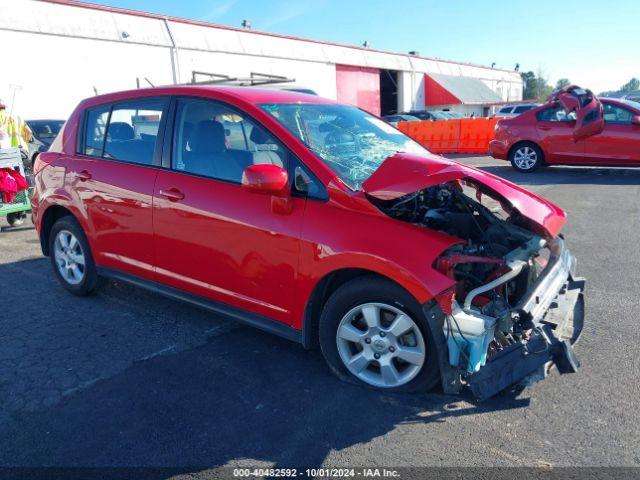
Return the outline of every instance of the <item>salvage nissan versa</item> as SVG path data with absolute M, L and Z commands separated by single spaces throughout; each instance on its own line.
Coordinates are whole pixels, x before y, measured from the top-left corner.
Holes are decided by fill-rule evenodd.
M 519 386 L 544 377 L 553 364 L 562 373 L 575 371 L 579 365 L 572 348 L 582 329 L 584 281 L 574 276 L 575 262 L 560 233 L 566 215 L 558 207 L 513 184 L 476 169 L 433 155 L 386 123 L 354 107 L 300 93 L 244 88 L 185 86 L 132 91 L 94 97 L 79 104 L 49 151 L 40 155 L 35 166 L 34 218 L 44 254 L 50 256 L 56 278 L 74 295 L 88 295 L 106 278 L 125 281 L 199 306 L 296 341 L 309 348 L 318 343 L 329 366 L 342 379 L 387 390 L 426 390 L 439 384 L 450 394 L 468 386 L 480 400 L 514 385 Z

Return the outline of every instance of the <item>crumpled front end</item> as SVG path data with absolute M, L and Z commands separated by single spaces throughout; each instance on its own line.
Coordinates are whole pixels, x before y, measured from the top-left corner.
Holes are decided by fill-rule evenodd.
M 391 156 L 379 170 L 388 163 L 414 172 L 393 183 L 388 176 L 372 178 L 363 184 L 371 202 L 389 217 L 451 236 L 452 245 L 439 255 L 431 268 L 451 281 L 450 285 L 424 307 L 433 336 L 438 346 L 440 368 L 445 392 L 456 392 L 467 384 L 478 399 L 485 399 L 515 384 L 525 384 L 544 377 L 550 365 L 555 364 L 561 373 L 575 372 L 579 364 L 572 348 L 582 329 L 584 280 L 575 277 L 575 258 L 566 248 L 559 232 L 566 218 L 564 212 L 550 203 L 508 182 L 450 163 L 423 162 L 412 157 L 397 158 Z
M 572 346 L 578 340 L 583 326 L 585 281 L 575 276 L 575 258 L 565 246 L 563 238 L 559 237 L 546 246 L 550 253 L 547 263 L 515 306 L 502 310 L 477 306 L 472 297 L 503 286 L 523 272 L 523 260 L 514 256 L 509 259 L 506 273 L 479 289 L 486 292 L 469 292 L 461 306 L 454 298 L 449 312 L 431 304 L 424 306 L 432 328 L 441 344 L 440 365 L 445 391 L 451 393 L 458 391 L 466 383 L 479 400 L 484 400 L 514 385 L 522 386 L 544 379 L 551 366 L 555 365 L 561 374 L 577 372 L 579 363 Z

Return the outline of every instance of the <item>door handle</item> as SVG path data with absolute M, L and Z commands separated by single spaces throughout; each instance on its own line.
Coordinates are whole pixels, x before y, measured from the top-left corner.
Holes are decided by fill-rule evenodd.
M 91 179 L 92 177 L 91 173 L 90 172 L 86 170 L 83 170 L 77 173 L 77 178 L 81 181 L 86 181 Z
M 547 131 L 551 129 L 551 127 L 547 126 L 539 126 L 540 129 L 543 130 Z
M 173 202 L 181 200 L 185 198 L 185 195 L 179 190 L 175 188 L 171 188 L 167 190 L 160 189 L 162 190 L 159 190 L 159 195 L 165 197 L 170 201 L 174 201 Z

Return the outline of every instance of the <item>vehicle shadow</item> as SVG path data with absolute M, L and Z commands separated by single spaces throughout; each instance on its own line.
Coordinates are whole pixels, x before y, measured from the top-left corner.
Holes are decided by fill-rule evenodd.
M 439 393 L 391 394 L 343 383 L 332 375 L 318 351 L 305 351 L 301 346 L 248 327 L 239 326 L 211 338 L 202 346 L 138 360 L 118 374 L 79 389 L 52 406 L 29 412 L 19 411 L 4 415 L 0 425 L 0 465 L 30 467 L 170 467 L 186 473 L 228 465 L 301 466 L 320 466 L 330 453 L 372 441 L 405 424 L 435 425 L 455 418 L 523 408 L 529 405 L 528 398 L 498 397 L 475 405 L 467 392 L 460 397 Z M 43 259 L 21 262 L 18 271 L 41 268 Z M 166 471 L 136 473 L 141 478 L 167 478 Z M 0 373 L 0 392 L 13 389 L 12 384 Z M 199 316 L 198 310 L 185 306 L 185 321 L 189 321 L 189 312 Z M 113 328 L 126 328 L 121 322 Z M 49 295 L 61 294 L 56 288 Z

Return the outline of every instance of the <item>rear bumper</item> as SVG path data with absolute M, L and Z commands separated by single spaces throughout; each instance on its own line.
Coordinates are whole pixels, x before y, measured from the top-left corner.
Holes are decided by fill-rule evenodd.
M 452 366 L 446 360 L 446 342 L 443 337 L 434 336 L 439 347 L 439 356 L 443 387 L 446 393 L 457 393 L 462 386 L 461 374 L 476 398 L 482 401 L 513 385 L 526 385 L 544 379 L 551 366 L 555 366 L 561 374 L 577 372 L 579 362 L 573 350 L 573 346 L 581 335 L 584 319 L 584 298 L 585 280 L 575 276 L 576 261 L 572 254 L 565 248 L 563 239 L 559 237 L 550 245 L 551 254 L 547 265 L 529 292 L 515 308 L 520 318 L 520 324 L 533 331 L 526 342 L 517 342 L 493 355 L 478 372 L 468 375 Z M 432 307 L 425 310 L 431 329 L 438 328 L 437 313 Z
M 489 144 L 489 154 L 493 157 L 497 159 L 501 159 L 506 160 L 508 159 L 508 151 L 509 149 L 507 144 L 499 140 L 492 140 Z

